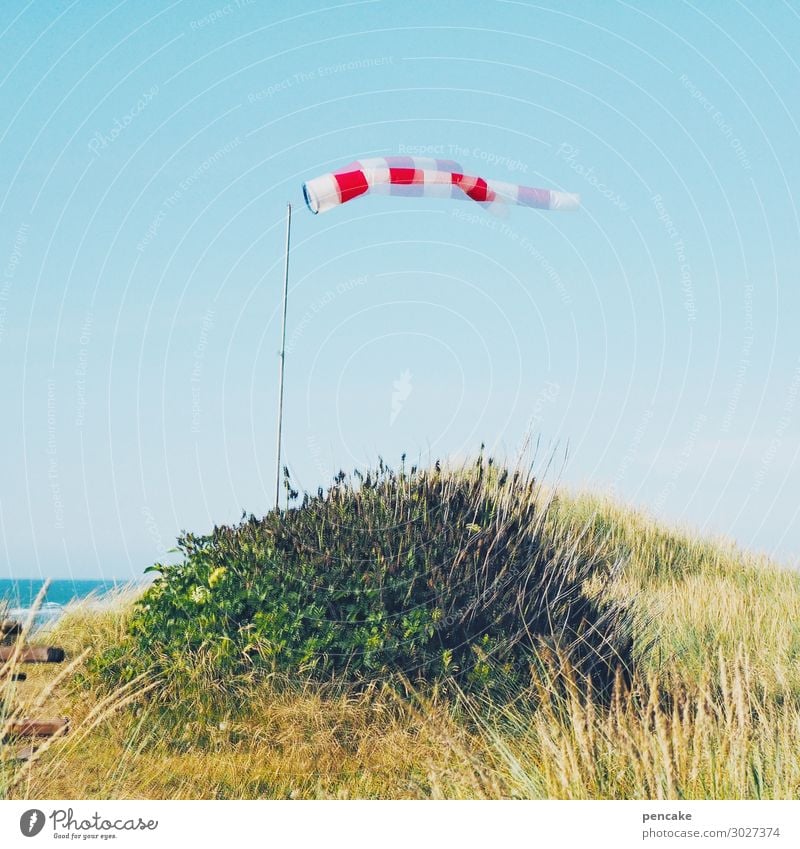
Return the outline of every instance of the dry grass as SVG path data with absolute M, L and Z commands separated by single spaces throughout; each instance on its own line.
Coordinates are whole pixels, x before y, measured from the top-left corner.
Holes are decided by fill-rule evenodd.
M 746 658 L 741 657 L 730 666 L 720 657 L 720 677 L 701 686 L 666 693 L 653 677 L 632 692 L 619 693 L 609 709 L 601 709 L 576 690 L 562 703 L 545 697 L 536 713 L 505 711 L 502 721 L 485 727 L 494 745 L 494 769 L 507 795 L 526 797 L 597 799 L 726 799 L 797 798 L 800 793 L 800 706 L 796 698 L 785 703 L 760 693 Z
M 560 688 L 542 678 L 535 689 L 499 704 L 468 697 L 450 698 L 380 687 L 360 694 L 296 682 L 254 684 L 241 711 L 209 721 L 186 691 L 180 721 L 158 697 L 157 688 L 135 708 L 127 704 L 133 692 L 124 690 L 109 700 L 71 675 L 43 698 L 48 713 L 70 713 L 74 730 L 29 767 L 5 766 L 5 796 L 32 798 L 793 798 L 800 796 L 800 577 L 726 545 L 695 539 L 691 534 L 665 529 L 641 515 L 596 498 L 560 496 L 553 520 L 574 534 L 575 543 L 625 561 L 622 584 L 613 591 L 635 596 L 639 627 L 638 668 L 630 687 L 618 686 L 609 705 L 594 704 L 584 690 L 563 682 Z M 59 623 L 49 640 L 64 645 L 73 657 L 116 643 L 124 631 L 129 600 L 122 600 L 108 610 L 76 609 Z M 48 673 L 35 669 L 29 681 L 14 690 L 16 701 L 41 700 Z M 153 685 L 139 681 L 131 691 Z

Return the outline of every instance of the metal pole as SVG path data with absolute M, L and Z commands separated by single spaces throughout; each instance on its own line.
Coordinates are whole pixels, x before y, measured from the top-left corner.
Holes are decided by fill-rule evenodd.
M 286 232 L 284 276 L 281 342 L 279 372 L 279 381 L 276 468 L 276 497 L 275 502 L 276 510 L 279 509 L 281 474 L 281 450 L 283 409 L 286 329 L 288 293 L 289 261 L 291 222 L 291 203 L 287 203 Z

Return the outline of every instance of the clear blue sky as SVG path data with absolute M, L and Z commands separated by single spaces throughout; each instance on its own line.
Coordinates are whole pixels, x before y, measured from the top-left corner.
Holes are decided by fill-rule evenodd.
M 272 505 L 284 213 L 287 199 L 295 204 L 287 363 L 285 456 L 301 488 L 314 489 L 336 473 L 377 459 L 467 457 L 484 441 L 496 455 L 514 457 L 530 424 L 546 448 L 570 446 L 562 481 L 607 492 L 658 515 L 797 564 L 800 547 L 800 345 L 798 341 L 800 221 L 792 190 L 799 184 L 800 7 L 782 2 L 284 2 L 4 2 L 0 20 L 0 387 L 0 576 L 133 577 L 161 557 L 182 528 L 199 532 Z M 503 222 L 466 203 L 368 197 L 315 218 L 302 206 L 301 181 L 361 156 L 407 152 L 431 147 L 483 176 L 582 193 L 582 211 L 559 215 L 519 209 Z

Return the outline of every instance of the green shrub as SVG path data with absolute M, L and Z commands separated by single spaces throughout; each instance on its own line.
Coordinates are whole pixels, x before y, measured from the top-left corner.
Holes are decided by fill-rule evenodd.
M 457 471 L 391 471 L 381 463 L 377 470 L 347 478 L 341 472 L 331 487 L 284 511 L 274 511 L 259 519 L 251 515 L 236 526 L 216 527 L 209 536 L 183 535 L 178 542 L 184 559 L 177 565 L 151 567 L 161 574 L 138 604 L 132 619 L 128 651 L 101 658 L 99 666 L 121 677 L 134 675 L 144 664 L 174 675 L 202 658 L 203 668 L 221 678 L 257 669 L 296 673 L 321 679 L 365 681 L 401 673 L 418 682 L 453 676 L 465 687 L 526 682 L 533 653 L 543 648 L 601 686 L 608 684 L 618 666 L 630 664 L 631 645 L 627 612 L 618 604 L 607 603 L 587 585 L 613 579 L 613 565 L 586 557 L 573 532 L 563 533 L 548 517 L 548 507 L 531 476 L 498 469 L 481 457 L 473 466 Z

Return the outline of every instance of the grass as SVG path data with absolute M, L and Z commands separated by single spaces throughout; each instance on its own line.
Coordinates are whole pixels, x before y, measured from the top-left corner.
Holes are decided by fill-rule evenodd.
M 44 698 L 40 713 L 71 715 L 73 730 L 26 765 L 5 761 L 0 774 L 0 795 L 10 798 L 357 798 L 783 799 L 800 797 L 800 576 L 722 542 L 699 539 L 689 532 L 663 527 L 640 513 L 596 497 L 559 492 L 550 503 L 548 532 L 591 555 L 621 562 L 620 579 L 590 589 L 632 602 L 635 625 L 635 666 L 631 681 L 618 681 L 610 699 L 597 700 L 586 687 L 562 674 L 557 685 L 544 658 L 530 686 L 491 698 L 455 688 L 419 687 L 395 680 L 356 689 L 342 682 L 316 682 L 283 673 L 237 680 L 228 711 L 209 711 L 202 691 L 188 682 L 177 703 L 165 681 L 141 679 L 110 693 L 86 675 L 85 655 L 119 645 L 127 631 L 133 599 L 123 596 L 109 607 L 75 606 L 57 625 L 46 641 L 65 646 L 75 666 L 56 688 L 46 691 L 53 671 L 31 668 L 25 684 L 0 683 L 3 703 L 29 704 Z

